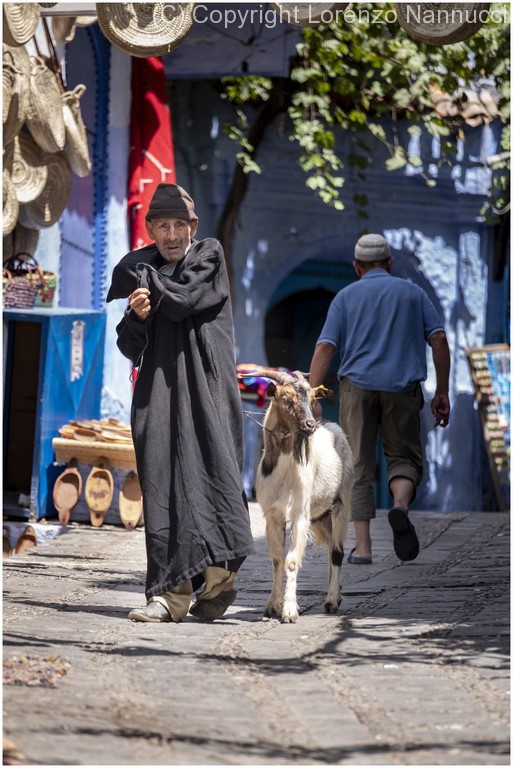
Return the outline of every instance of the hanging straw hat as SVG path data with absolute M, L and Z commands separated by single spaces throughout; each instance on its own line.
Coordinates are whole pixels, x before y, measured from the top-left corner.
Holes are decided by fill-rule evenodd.
M 4 158 L 4 167 L 9 171 L 18 202 L 25 203 L 33 201 L 43 192 L 48 176 L 48 171 L 43 154 L 30 135 L 22 131 L 5 149 Z
M 320 23 L 327 23 L 337 20 L 337 12 L 342 12 L 349 4 L 348 2 L 342 3 L 324 3 L 318 2 L 306 3 L 273 2 L 272 5 L 279 14 L 283 21 L 302 26 L 314 26 Z
M 86 89 L 86 85 L 78 85 L 73 91 L 64 93 L 62 97 L 63 105 L 64 120 L 66 128 L 66 140 L 65 147 L 70 165 L 73 172 L 80 177 L 85 177 L 90 173 L 91 167 L 87 137 L 86 128 L 82 119 L 80 107 L 80 99 Z
M 474 35 L 487 20 L 491 3 L 485 2 L 396 2 L 395 8 L 400 26 L 413 38 L 432 45 L 445 45 L 460 42 Z
M 76 18 L 75 16 L 53 16 L 51 22 L 52 35 L 57 44 L 61 44 L 70 42 L 74 39 L 77 25 Z
M 33 37 L 36 31 L 39 21 L 40 11 L 37 3 L 23 2 L 8 2 L 2 4 L 3 12 L 3 41 L 9 45 L 14 46 L 18 46 L 23 45 Z
M 21 224 L 30 228 L 43 228 L 51 226 L 59 219 L 66 207 L 71 191 L 72 182 L 71 169 L 67 158 L 64 152 L 48 154 L 44 156 L 48 169 L 48 176 L 46 184 L 42 192 L 37 199 L 21 207 L 19 216 Z
M 13 47 L 3 44 L 3 66 L 2 70 L 3 82 L 3 144 L 7 144 L 17 135 L 25 121 L 28 106 L 29 92 L 30 65 L 28 55 L 24 47 Z
M 32 135 L 37 144 L 46 152 L 58 152 L 64 148 L 65 140 L 65 129 L 61 96 L 62 88 L 55 74 L 44 62 L 42 58 L 38 58 L 36 63 L 32 68 L 30 78 L 30 98 L 26 121 Z
M 71 42 L 75 36 L 77 27 L 85 27 L 94 24 L 97 20 L 97 16 L 71 16 L 67 17 L 61 16 L 53 16 L 51 22 L 53 38 L 57 44 L 62 44 Z
M 17 222 L 19 210 L 19 204 L 16 196 L 16 192 L 11 180 L 8 170 L 4 168 L 3 173 L 3 234 L 7 235 L 12 232 Z
M 103 33 L 111 43 L 127 54 L 143 58 L 163 55 L 177 48 L 188 34 L 193 24 L 193 11 L 194 3 L 145 3 L 97 3 L 96 7 L 99 25 Z

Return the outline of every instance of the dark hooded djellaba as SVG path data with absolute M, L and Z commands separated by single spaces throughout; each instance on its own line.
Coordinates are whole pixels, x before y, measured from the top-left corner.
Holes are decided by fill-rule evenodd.
M 234 578 L 245 557 L 254 552 L 247 503 L 242 481 L 243 435 L 242 412 L 236 376 L 232 315 L 227 274 L 222 246 L 216 239 L 194 240 L 198 222 L 191 197 L 175 184 L 159 184 L 146 215 L 147 230 L 155 243 L 127 254 L 114 269 L 107 301 L 128 297 L 129 305 L 117 329 L 119 350 L 139 369 L 133 396 L 131 422 L 138 472 L 142 490 L 147 557 L 146 606 L 130 611 L 129 618 L 140 621 L 180 621 L 189 611 L 199 619 L 216 619 L 223 615 L 235 598 Z

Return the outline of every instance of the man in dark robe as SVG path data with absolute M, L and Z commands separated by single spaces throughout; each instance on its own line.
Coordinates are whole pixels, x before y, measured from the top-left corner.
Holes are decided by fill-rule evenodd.
M 216 239 L 194 240 L 198 224 L 193 201 L 186 191 L 174 184 L 159 184 L 146 215 L 147 231 L 155 243 L 127 254 L 114 269 L 107 301 L 128 297 L 129 305 L 117 329 L 119 350 L 139 368 L 133 396 L 131 422 L 138 472 L 142 490 L 147 555 L 146 606 L 129 612 L 129 618 L 138 621 L 181 621 L 189 611 L 199 619 L 220 618 L 235 599 L 234 578 L 245 557 L 254 552 L 247 502 L 242 483 L 243 436 L 242 414 L 234 357 L 233 324 L 228 281 L 222 246 Z

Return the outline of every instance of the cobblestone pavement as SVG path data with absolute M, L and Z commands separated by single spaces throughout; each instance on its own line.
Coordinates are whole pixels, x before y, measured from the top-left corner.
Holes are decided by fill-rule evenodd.
M 189 616 L 181 625 L 133 623 L 126 619 L 129 608 L 144 604 L 144 533 L 111 526 L 98 529 L 82 526 L 44 545 L 4 561 L 4 665 L 21 656 L 20 662 L 65 664 L 67 669 L 52 685 L 4 685 L 4 730 L 30 761 L 56 765 L 286 765 L 293 764 L 402 765 L 509 765 L 509 516 L 501 513 L 411 514 L 423 547 L 416 561 L 402 565 L 394 555 L 386 513 L 380 512 L 373 526 L 374 564 L 369 566 L 342 565 L 344 601 L 337 617 L 323 614 L 327 568 L 325 552 L 309 546 L 299 580 L 300 619 L 295 626 L 261 618 L 272 579 L 260 509 L 253 503 L 251 513 L 258 554 L 246 560 L 238 580 L 238 597 L 223 620 L 204 624 Z

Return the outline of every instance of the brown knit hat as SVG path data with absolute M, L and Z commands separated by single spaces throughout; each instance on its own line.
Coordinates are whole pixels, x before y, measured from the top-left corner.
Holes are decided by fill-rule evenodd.
M 167 218 L 176 218 L 191 221 L 199 220 L 194 209 L 194 202 L 188 193 L 181 187 L 175 184 L 165 183 L 161 183 L 157 187 L 150 203 L 148 211 L 146 215 L 146 220 L 162 219 Z

